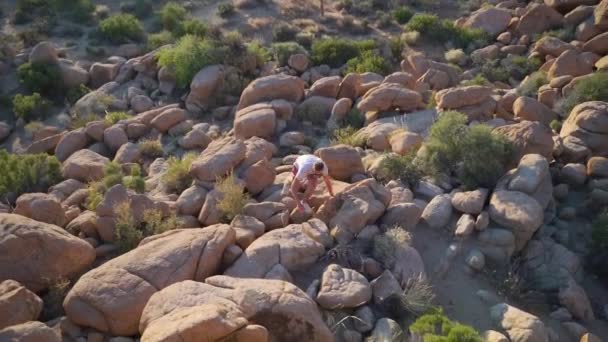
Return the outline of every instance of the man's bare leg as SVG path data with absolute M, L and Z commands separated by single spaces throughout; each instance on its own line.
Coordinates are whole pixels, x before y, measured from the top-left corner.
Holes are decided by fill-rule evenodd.
M 304 195 L 304 200 L 308 205 L 308 203 L 314 192 L 317 186 L 317 180 L 315 179 L 308 179 L 306 186 L 306 189 Z

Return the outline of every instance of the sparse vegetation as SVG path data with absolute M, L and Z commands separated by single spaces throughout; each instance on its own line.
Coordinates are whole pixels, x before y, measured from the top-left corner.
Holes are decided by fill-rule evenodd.
M 377 54 L 372 51 L 365 51 L 359 56 L 349 60 L 348 63 L 347 72 L 362 73 L 369 72 L 373 72 L 382 75 L 386 75 L 390 70 L 390 66 L 388 62 L 381 56 Z
M 119 121 L 126 120 L 132 117 L 131 116 L 131 115 L 125 112 L 111 112 L 107 113 L 104 119 L 109 125 L 113 125 L 119 122 Z
M 96 211 L 97 206 L 103 201 L 103 197 L 105 190 L 101 181 L 95 181 L 89 183 L 87 189 L 88 195 L 87 193 L 87 198 L 85 202 L 85 209 L 92 211 Z
M 181 5 L 173 1 L 170 1 L 163 6 L 159 13 L 160 20 L 164 29 L 171 32 L 175 32 L 181 27 L 181 23 L 186 19 L 187 14 L 187 10 Z
M 432 303 L 435 297 L 432 286 L 424 275 L 420 274 L 416 277 L 413 277 L 408 280 L 402 292 L 399 297 L 400 303 L 403 309 L 415 315 L 420 315 L 432 309 Z
M 467 28 L 456 26 L 453 21 L 446 19 L 442 20 L 436 15 L 424 13 L 418 13 L 411 18 L 406 26 L 407 31 L 417 31 L 426 39 L 430 41 L 443 43 L 450 42 L 457 47 L 466 48 L 471 45 L 480 46 L 488 41 L 488 37 L 486 33 L 481 30 Z
M 296 38 L 297 30 L 288 24 L 283 22 L 278 22 L 280 23 L 275 24 L 272 29 L 273 39 L 274 42 L 285 42 L 292 41 Z
M 552 120 L 549 125 L 551 129 L 557 133 L 559 133 L 561 130 L 562 126 L 562 122 L 558 120 Z
M 576 105 L 590 101 L 608 101 L 608 73 L 604 72 L 597 72 L 581 80 L 575 85 L 573 90 L 564 99 L 560 107 L 562 113 L 569 114 Z
M 146 139 L 139 142 L 139 148 L 142 154 L 147 157 L 154 158 L 162 157 L 164 153 L 163 147 L 160 140 L 152 139 Z
M 173 42 L 174 38 L 171 32 L 164 30 L 157 33 L 152 34 L 148 35 L 148 42 L 147 44 L 149 49 L 152 50 L 156 49 L 162 46 L 169 44 Z
M 334 145 L 340 144 L 344 144 L 349 145 L 355 147 L 364 147 L 368 137 L 361 133 L 355 128 L 350 126 L 345 126 L 347 127 L 336 129 L 333 133 L 333 137 L 330 142 Z
M 174 229 L 178 227 L 177 219 L 175 215 L 171 215 L 165 218 L 160 210 L 154 209 L 145 209 L 140 222 L 137 221 L 132 214 L 131 204 L 128 200 L 116 205 L 114 208 L 116 222 L 115 227 L 115 241 L 121 253 L 125 253 L 137 247 L 143 238 L 165 232 Z
M 124 186 L 135 191 L 142 194 L 145 190 L 145 181 L 141 174 L 141 168 L 139 164 L 135 164 L 135 165 L 131 167 L 131 172 L 129 176 L 125 176 L 121 179 Z
M 48 291 L 42 298 L 44 302 L 42 317 L 49 319 L 58 317 L 64 315 L 63 302 L 72 285 L 71 281 L 66 278 L 61 278 L 49 284 Z
M 274 43 L 271 48 L 272 53 L 276 61 L 281 65 L 286 65 L 290 56 L 294 54 L 306 54 L 307 52 L 305 48 L 295 42 L 284 42 L 282 43 Z
M 422 337 L 423 341 L 426 342 L 482 342 L 482 338 L 476 330 L 469 326 L 458 323 L 451 320 L 444 314 L 442 310 L 436 310 L 420 317 L 409 327 L 410 331 Z
M 56 157 L 45 154 L 26 154 L 22 155 L 10 154 L 4 149 L 0 149 L 0 196 L 4 197 L 10 193 L 17 195 L 27 192 L 46 192 L 49 187 L 57 183 L 61 180 L 61 164 Z
M 403 155 L 394 154 L 392 153 L 384 156 L 381 162 L 378 177 L 383 181 L 387 182 L 394 179 L 397 179 L 411 186 L 416 186 L 424 174 L 424 170 L 417 159 L 414 150 L 413 152 Z
M 48 115 L 50 108 L 50 102 L 44 98 L 38 93 L 33 93 L 32 95 L 28 95 L 18 94 L 14 96 L 12 103 L 13 110 L 17 118 L 21 118 L 27 121 L 43 119 Z
M 549 82 L 546 72 L 538 71 L 531 74 L 519 85 L 518 90 L 518 94 L 522 96 L 537 97 L 538 89 Z
M 401 6 L 392 11 L 392 15 L 395 20 L 400 24 L 406 24 L 414 15 L 414 11 L 412 10 L 408 7 L 404 6 Z
M 217 8 L 218 15 L 222 16 L 220 17 L 225 17 L 229 16 L 233 14 L 235 9 L 233 3 L 230 1 L 224 1 L 218 5 L 218 10 Z
M 470 86 L 474 85 L 485 86 L 489 84 L 490 83 L 488 79 L 486 78 L 481 74 L 477 74 L 474 78 L 461 82 L 461 85 L 466 86 Z
M 46 95 L 59 93 L 63 89 L 63 85 L 61 81 L 61 72 L 57 66 L 37 63 L 26 63 L 18 67 L 18 74 L 20 82 L 30 91 Z
M 138 42 L 144 38 L 144 30 L 142 25 L 136 17 L 130 14 L 126 14 L 117 14 L 109 17 L 100 22 L 99 27 L 99 31 L 103 38 L 104 38 L 115 44 L 126 43 L 132 41 Z
M 372 254 L 374 258 L 382 263 L 388 269 L 392 268 L 396 261 L 395 250 L 402 246 L 411 244 L 412 237 L 411 234 L 398 226 L 396 226 L 389 229 L 384 233 L 374 237 L 373 244 Z
M 180 158 L 173 156 L 167 160 L 168 168 L 162 178 L 162 182 L 172 191 L 180 193 L 190 186 L 192 182 L 192 178 L 189 174 L 190 167 L 196 158 L 196 154 L 192 153 L 189 153 Z
M 326 64 L 334 68 L 342 66 L 350 60 L 359 56 L 360 50 L 356 43 L 356 42 L 340 38 L 327 38 L 313 42 L 312 49 L 312 59 L 318 64 Z
M 244 207 L 249 202 L 249 195 L 245 193 L 243 187 L 237 183 L 237 179 L 233 172 L 231 173 L 223 179 L 217 179 L 215 188 L 220 194 L 220 198 L 217 204 L 217 208 L 223 213 L 225 218 L 228 222 L 241 213 Z
M 462 65 L 466 62 L 467 56 L 463 50 L 461 49 L 449 49 L 444 55 L 444 57 L 448 63 L 451 63 L 457 65 Z

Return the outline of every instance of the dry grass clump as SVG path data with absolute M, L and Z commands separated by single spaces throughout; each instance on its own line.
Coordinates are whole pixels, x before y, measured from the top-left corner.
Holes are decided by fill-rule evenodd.
M 401 246 L 407 245 L 411 244 L 412 238 L 411 234 L 399 226 L 395 226 L 388 229 L 384 234 L 374 237 L 372 252 L 374 258 L 382 263 L 386 268 L 392 268 L 396 260 L 395 257 L 395 250 Z
M 163 146 L 159 140 L 151 139 L 146 139 L 139 142 L 139 148 L 142 154 L 146 156 L 151 158 L 155 158 L 162 157 L 164 153 Z
M 333 138 L 329 141 L 334 145 L 342 144 L 349 145 L 355 147 L 364 147 L 366 143 L 367 139 L 366 135 L 360 133 L 356 128 L 349 126 L 337 129 L 333 133 Z
M 220 194 L 220 199 L 217 204 L 218 209 L 220 209 L 224 215 L 227 221 L 231 221 L 233 218 L 241 213 L 244 207 L 248 202 L 250 198 L 248 194 L 244 193 L 243 188 L 237 181 L 237 179 L 234 173 L 230 173 L 227 177 L 220 179 L 216 182 L 216 189 Z

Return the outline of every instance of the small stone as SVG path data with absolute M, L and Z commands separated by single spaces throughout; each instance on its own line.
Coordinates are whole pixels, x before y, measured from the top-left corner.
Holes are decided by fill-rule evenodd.
M 489 225 L 490 219 L 489 215 L 487 211 L 484 211 L 478 215 L 476 220 L 475 225 L 476 230 L 481 231 L 485 230 Z
M 466 263 L 473 269 L 477 271 L 480 271 L 484 268 L 485 264 L 485 258 L 484 254 L 480 251 L 476 249 L 472 249 L 469 253 L 466 259 Z

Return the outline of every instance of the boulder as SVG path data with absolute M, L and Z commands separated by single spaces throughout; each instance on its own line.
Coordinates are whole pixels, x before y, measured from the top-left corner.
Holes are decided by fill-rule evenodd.
M 490 342 L 509 342 L 509 339 L 501 333 L 493 330 L 487 330 L 482 333 L 482 337 L 483 341 Z
M 428 204 L 425 208 L 422 214 L 422 219 L 426 222 L 429 227 L 437 229 L 438 228 L 443 228 L 449 223 L 452 213 L 452 208 L 451 199 L 449 195 L 440 195 L 434 197 Z
M 104 177 L 104 168 L 110 161 L 109 159 L 87 149 L 83 149 L 72 154 L 67 160 L 63 162 L 62 173 L 63 178 L 68 179 L 76 179 L 85 182 L 99 180 Z
M 493 36 L 495 36 L 506 30 L 511 20 L 511 15 L 510 11 L 503 9 L 492 7 L 487 8 L 483 8 L 473 12 L 464 24 L 465 27 L 482 30 Z
M 56 330 L 49 327 L 43 323 L 34 321 L 8 327 L 0 331 L 0 341 L 39 342 L 62 342 L 61 334 Z
M 504 263 L 508 262 L 515 251 L 515 236 L 510 230 L 489 228 L 480 232 L 478 236 L 479 247 L 486 257 L 491 259 L 499 263 Z
M 186 100 L 186 108 L 191 111 L 195 112 L 199 112 L 207 108 L 209 99 L 212 95 L 215 92 L 223 86 L 225 74 L 223 65 L 212 65 L 203 68 L 194 76 L 190 85 L 190 92 Z
M 531 195 L 538 187 L 549 172 L 549 165 L 546 158 L 538 154 L 527 154 L 521 159 L 517 168 L 508 185 L 509 190 L 520 191 Z
M 599 101 L 593 101 L 580 104 L 573 109 L 563 125 L 560 135 L 563 139 L 570 137 L 577 137 L 586 147 L 592 151 L 593 155 L 608 156 L 608 103 Z
M 54 196 L 44 193 L 25 193 L 18 197 L 16 201 L 16 206 L 12 213 L 27 217 L 37 221 L 43 222 L 62 227 L 67 223 L 65 212 L 61 204 Z
M 412 74 L 405 72 L 395 72 L 385 77 L 382 83 L 394 83 L 399 84 L 407 88 L 414 90 L 416 85 L 416 80 Z
M 331 242 L 326 225 L 321 221 L 314 219 L 300 224 L 293 224 L 283 228 L 273 230 L 256 239 L 243 253 L 224 273 L 225 275 L 243 278 L 265 278 L 266 274 L 272 270 L 275 265 L 279 264 L 289 271 L 302 269 L 311 265 L 325 253 L 325 248 L 330 246 Z
M 130 103 L 131 107 L 135 113 L 140 113 L 145 112 L 153 108 L 154 107 L 154 103 L 152 99 L 145 95 L 136 95 L 131 99 Z
M 583 45 L 583 50 L 591 52 L 601 56 L 608 54 L 608 32 L 605 32 L 594 37 L 588 41 Z
M 395 109 L 407 112 L 422 108 L 422 96 L 418 93 L 412 90 L 406 88 L 400 84 L 392 83 L 384 83 L 367 92 L 357 106 L 358 109 L 362 112 L 380 112 Z
M 335 98 L 338 96 L 338 92 L 340 88 L 340 84 L 343 79 L 339 76 L 333 76 L 329 77 L 324 77 L 314 82 L 310 88 L 308 96 L 319 96 L 324 97 Z
M 369 283 L 366 278 L 355 270 L 344 268 L 336 264 L 330 264 L 323 273 L 319 291 L 316 300 L 319 305 L 324 308 L 330 310 L 358 307 L 368 302 L 372 296 L 372 291 Z
M 608 178 L 608 158 L 602 157 L 593 157 L 588 160 L 587 165 L 587 172 L 588 176 L 592 177 L 603 178 Z
M 584 289 L 572 279 L 570 279 L 567 286 L 560 289 L 558 296 L 559 301 L 572 315 L 574 317 L 581 320 L 590 321 L 595 319 L 591 303 Z
M 435 95 L 435 99 L 439 108 L 448 109 L 455 109 L 467 106 L 475 105 L 481 103 L 491 95 L 492 89 L 484 86 L 467 86 L 465 87 L 461 87 L 445 89 L 440 91 Z
M 482 188 L 472 191 L 462 192 L 458 192 L 453 195 L 451 199 L 451 203 L 454 208 L 459 211 L 464 213 L 469 214 L 477 215 L 481 213 L 485 204 L 488 194 L 488 189 Z
M 407 230 L 412 229 L 417 225 L 420 220 L 423 211 L 424 210 L 417 205 L 413 203 L 398 203 L 389 207 L 386 212 L 382 217 L 381 221 L 381 225 L 387 227 L 391 227 L 397 225 Z
M 538 40 L 535 44 L 533 50 L 535 52 L 537 52 L 544 56 L 548 55 L 556 57 L 561 55 L 565 51 L 574 49 L 576 48 L 572 45 L 563 41 L 558 38 L 550 36 L 545 36 Z
M 542 103 L 532 98 L 524 96 L 520 96 L 513 104 L 513 111 L 517 119 L 531 121 L 535 121 L 539 122 L 544 125 L 548 126 L 552 121 L 558 119 L 558 114 Z
M 79 129 L 68 132 L 62 136 L 55 148 L 55 154 L 58 159 L 63 162 L 71 155 L 75 152 L 79 150 L 84 149 L 87 145 L 88 141 L 88 137 L 83 129 Z
M 395 321 L 389 318 L 380 318 L 376 323 L 371 333 L 370 339 L 373 341 L 393 341 L 397 338 L 404 336 L 404 333 L 399 324 Z
M 42 41 L 34 46 L 29 54 L 29 62 L 49 65 L 55 65 L 59 64 L 59 55 L 57 50 L 50 41 Z
M 493 131 L 503 135 L 514 145 L 513 162 L 518 163 L 525 154 L 539 154 L 550 160 L 552 159 L 553 147 L 553 142 L 551 129 L 537 122 L 523 121 L 522 122 L 514 124 L 502 126 L 494 129 Z
M 552 79 L 554 78 L 568 75 L 574 77 L 585 75 L 592 73 L 594 68 L 594 65 L 597 60 L 589 61 L 588 60 L 586 55 L 575 50 L 566 50 L 554 60 L 548 72 L 548 76 Z
M 239 163 L 245 159 L 246 147 L 245 143 L 241 140 L 229 137 L 221 139 L 214 140 L 192 164 L 189 172 L 192 176 L 200 181 L 207 182 L 213 182 L 219 177 L 224 176 L 236 167 Z
M 520 18 L 519 22 L 517 24 L 517 31 L 522 35 L 532 35 L 546 31 L 563 24 L 564 19 L 562 15 L 554 9 L 544 4 L 532 4 Z
M 125 130 L 125 126 L 120 124 L 116 124 L 106 129 L 105 129 L 104 133 L 103 140 L 105 144 L 112 152 L 116 152 L 120 147 L 129 141 Z
M 0 330 L 10 326 L 16 325 L 32 321 L 37 320 L 42 310 L 43 304 L 42 300 L 35 294 L 19 283 L 13 280 L 6 280 L 0 283 Z
M 245 187 L 249 193 L 255 196 L 261 192 L 267 187 L 273 184 L 276 176 L 276 172 L 274 166 L 266 159 L 262 159 L 249 167 L 242 173 L 241 177 L 245 183 Z
M 234 133 L 237 138 L 246 139 L 255 136 L 270 139 L 275 133 L 277 116 L 273 108 L 267 104 L 257 104 L 241 109 L 235 114 L 234 127 Z
M 516 239 L 516 251 L 521 251 L 533 235 L 543 222 L 543 209 L 539 203 L 533 198 L 521 192 L 517 191 L 498 190 L 494 192 L 491 198 L 489 208 L 489 213 L 492 220 L 513 231 Z
M 512 342 L 549 342 L 547 330 L 544 324 L 538 317 L 509 305 L 504 303 L 501 303 L 494 306 L 490 309 L 490 313 L 493 320 L 503 328 L 507 333 Z
M 206 197 L 208 192 L 205 188 L 195 185 L 193 185 L 187 189 L 182 192 L 175 203 L 178 213 L 184 215 L 189 215 L 198 216 L 202 207 L 205 202 Z
M 90 77 L 90 83 L 93 88 L 97 88 L 102 86 L 113 81 L 117 77 L 121 67 L 123 63 L 116 63 L 118 64 L 110 63 L 103 63 L 97 62 L 92 64 L 89 71 Z
M 32 291 L 36 292 L 46 288 L 61 279 L 70 277 L 83 271 L 92 264 L 95 258 L 94 249 L 85 241 L 71 235 L 61 228 L 54 225 L 36 221 L 19 215 L 11 214 L 0 214 L 0 248 L 4 256 L 0 260 L 0 281 L 11 279 L 18 281 Z
M 358 150 L 351 146 L 342 144 L 319 149 L 314 153 L 324 161 L 328 169 L 329 175 L 334 178 L 341 181 L 349 181 L 354 174 L 363 173 L 365 172 L 361 157 Z
M 318 125 L 325 124 L 331 116 L 331 112 L 336 102 L 334 98 L 323 97 L 319 96 L 310 96 L 305 100 L 298 105 L 296 109 L 297 118 L 303 121 L 308 121 Z
M 395 133 L 391 134 L 389 138 L 389 142 L 391 146 L 392 151 L 396 153 L 401 155 L 405 155 L 410 152 L 415 151 L 421 146 L 424 138 L 419 134 L 402 130 Z
M 298 72 L 302 73 L 303 72 L 308 68 L 309 64 L 309 59 L 307 55 L 305 54 L 294 54 L 289 57 L 288 64 L 289 66 Z
M 93 328 L 99 331 L 121 336 L 129 336 L 137 333 L 144 308 L 151 296 L 172 284 L 187 280 L 203 281 L 208 277 L 215 274 L 219 269 L 224 251 L 236 241 L 234 231 L 227 225 L 215 225 L 200 229 L 177 229 L 146 238 L 133 250 L 109 261 L 82 276 L 70 291 L 64 301 L 64 309 L 69 319 L 78 325 Z
M 183 281 L 170 286 L 153 295 L 145 307 L 139 327 L 142 342 L 177 340 L 186 342 L 199 340 L 204 338 L 210 341 L 229 340 L 237 342 L 274 341 L 297 341 L 328 342 L 333 340 L 333 335 L 323 321 L 321 314 L 313 301 L 302 291 L 295 286 L 284 281 L 259 279 L 254 282 L 246 279 L 241 279 L 224 276 L 215 276 L 206 279 L 205 283 L 190 281 Z
M 76 88 L 80 86 L 88 83 L 89 79 L 89 73 L 85 70 L 76 64 L 69 60 L 64 59 L 60 59 L 60 63 L 59 66 L 63 83 L 64 86 L 68 89 Z
M 373 224 L 383 215 L 391 200 L 391 194 L 389 190 L 373 179 L 367 179 L 346 187 L 340 194 L 328 199 L 318 210 L 316 216 L 328 224 L 331 229 L 332 236 L 340 243 L 349 243 L 366 225 Z
M 578 281 L 582 281 L 583 271 L 582 262 L 578 256 L 563 245 L 557 243 L 549 238 L 543 238 L 539 240 L 531 240 L 523 251 L 523 266 L 526 273 L 526 280 L 533 284 L 536 289 L 543 291 L 556 291 L 562 288 L 568 287 L 569 280 L 574 279 Z
M 187 119 L 187 116 L 185 110 L 178 108 L 169 108 L 159 114 L 150 122 L 151 126 L 160 132 L 164 133 L 174 126 Z
M 598 0 L 544 0 L 545 4 L 557 10 L 562 13 L 566 13 L 573 10 L 579 6 L 590 5 L 596 5 L 598 2 Z
M 183 137 L 178 140 L 179 144 L 185 149 L 204 149 L 211 143 L 212 139 L 208 136 L 206 132 L 200 129 L 193 129 Z
M 239 110 L 260 102 L 278 99 L 282 99 L 293 102 L 300 102 L 304 96 L 304 88 L 305 84 L 303 80 L 297 77 L 285 75 L 286 74 L 277 74 L 256 79 L 247 86 L 241 95 L 237 110 Z
M 596 7 L 593 14 L 594 20 L 594 24 L 599 28 L 604 30 L 608 28 L 608 1 L 606 0 L 602 0 Z

